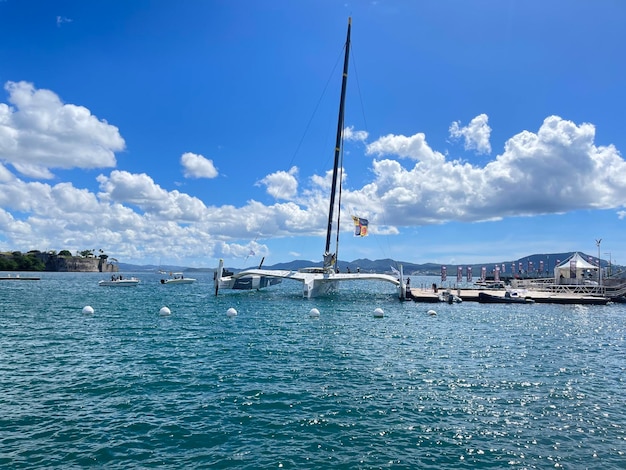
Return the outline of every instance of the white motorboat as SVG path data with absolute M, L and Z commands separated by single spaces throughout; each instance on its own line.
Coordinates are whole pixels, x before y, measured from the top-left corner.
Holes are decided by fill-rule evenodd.
M 180 273 L 170 273 L 170 277 L 166 279 L 161 279 L 161 284 L 189 284 L 194 283 L 197 279 L 185 277 L 183 273 L 179 272 Z
M 126 278 L 120 275 L 121 276 L 112 276 L 110 280 L 103 280 L 99 281 L 98 285 L 101 286 L 126 287 L 130 287 L 137 286 L 140 282 L 140 280 L 134 277 Z

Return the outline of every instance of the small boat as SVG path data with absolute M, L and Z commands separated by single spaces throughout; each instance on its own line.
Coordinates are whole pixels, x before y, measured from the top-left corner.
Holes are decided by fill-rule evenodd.
M 36 280 L 40 280 L 40 277 L 36 277 L 30 276 L 23 277 L 18 274 L 14 276 L 11 276 L 10 274 L 6 276 L 0 276 L 0 280 L 12 280 L 21 281 Z
M 170 277 L 167 279 L 161 279 L 161 284 L 189 284 L 194 283 L 197 279 L 186 277 L 185 278 L 182 272 L 180 273 L 170 273 Z
M 103 280 L 99 281 L 98 285 L 101 286 L 129 287 L 136 286 L 140 283 L 140 280 L 134 277 L 126 278 L 122 276 L 112 276 L 110 280 Z
M 527 304 L 536 302 L 532 298 L 528 297 L 521 297 L 510 292 L 507 291 L 503 296 L 499 295 L 491 294 L 484 292 L 479 292 L 478 297 L 478 301 L 481 303 L 518 303 Z
M 439 296 L 439 301 L 449 303 L 449 304 L 458 303 L 462 302 L 462 298 L 454 294 L 448 290 L 445 291 L 440 293 Z

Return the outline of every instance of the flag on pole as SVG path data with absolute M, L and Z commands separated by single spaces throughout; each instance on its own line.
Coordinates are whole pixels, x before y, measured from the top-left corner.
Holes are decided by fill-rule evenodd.
M 472 280 L 472 268 L 473 267 L 469 266 L 467 268 L 467 282 L 471 282 Z
M 442 266 L 441 269 L 441 281 L 446 281 L 447 277 L 447 268 L 446 266 Z
M 462 268 L 463 267 L 459 266 L 457 268 L 457 282 L 462 282 Z
M 494 281 L 499 281 L 500 279 L 500 266 L 496 265 L 495 267 L 494 274 Z
M 355 230 L 354 235 L 358 237 L 362 237 L 367 236 L 368 232 L 368 220 L 363 218 L 355 217 L 357 216 L 352 216 L 355 227 Z

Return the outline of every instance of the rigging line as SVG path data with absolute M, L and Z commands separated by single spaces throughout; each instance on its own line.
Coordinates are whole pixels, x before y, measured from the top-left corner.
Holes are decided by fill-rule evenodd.
M 329 75 L 311 115 L 305 127 L 305 129 L 287 166 L 290 169 L 293 165 L 293 163 L 308 133 L 312 123 L 325 96 L 330 85 L 335 77 L 337 69 L 343 57 L 345 48 L 345 44 L 343 44 L 332 69 Z M 264 227 L 269 219 L 269 215 L 263 219 L 257 235 L 252 242 L 255 242 L 259 239 Z M 244 262 L 248 260 L 249 254 L 245 258 Z M 281 188 L 281 193 L 284 186 L 284 184 Z
M 341 216 L 341 207 L 342 191 L 343 171 L 343 167 L 344 151 L 343 142 L 342 142 L 340 158 L 339 181 L 339 190 L 338 207 L 337 226 L 336 241 L 335 256 L 338 263 L 339 257 L 338 251 L 339 245 L 340 224 Z M 342 130 L 345 123 L 342 121 Z
M 354 81 L 356 84 L 357 91 L 361 108 L 361 112 L 365 130 L 368 136 L 370 132 L 368 127 L 364 104 L 363 97 L 361 90 L 358 71 L 357 64 L 357 56 L 355 49 L 353 45 L 351 45 L 351 63 L 352 69 L 354 73 Z M 383 237 L 387 245 L 386 249 L 379 243 L 378 244 L 382 251 L 390 253 L 391 251 L 391 245 L 389 240 L 389 236 L 388 234 Z M 388 226 L 389 225 L 386 221 L 385 216 L 385 211 L 380 212 L 380 217 L 382 220 L 384 225 Z M 394 260 L 397 266 L 399 261 Z M 379 242 L 379 239 L 377 236 L 377 242 Z
M 356 59 L 356 55 L 354 51 L 354 45 L 351 48 L 351 56 L 352 60 L 351 63 L 354 73 L 357 90 L 360 103 L 361 107 L 361 112 L 364 123 L 365 130 L 369 136 L 369 131 L 364 107 L 363 98 L 361 91 L 358 72 Z

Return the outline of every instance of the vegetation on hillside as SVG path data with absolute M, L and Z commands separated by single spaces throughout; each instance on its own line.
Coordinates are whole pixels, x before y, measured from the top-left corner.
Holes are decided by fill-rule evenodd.
M 91 250 L 79 250 L 75 256 L 68 250 L 62 250 L 57 254 L 56 250 L 52 250 L 44 253 L 38 250 L 32 250 L 25 254 L 19 251 L 7 252 L 0 253 L 0 271 L 44 271 L 46 267 L 45 263 L 43 259 L 48 256 L 55 257 L 55 256 L 64 257 L 89 258 L 99 258 L 105 263 L 109 256 L 105 254 L 102 249 L 98 250 L 100 255 L 95 256 L 95 249 Z
M 37 258 L 36 253 L 31 252 L 24 254 L 18 251 L 10 253 L 4 253 L 0 254 L 0 271 L 45 271 L 45 265 L 41 259 Z

